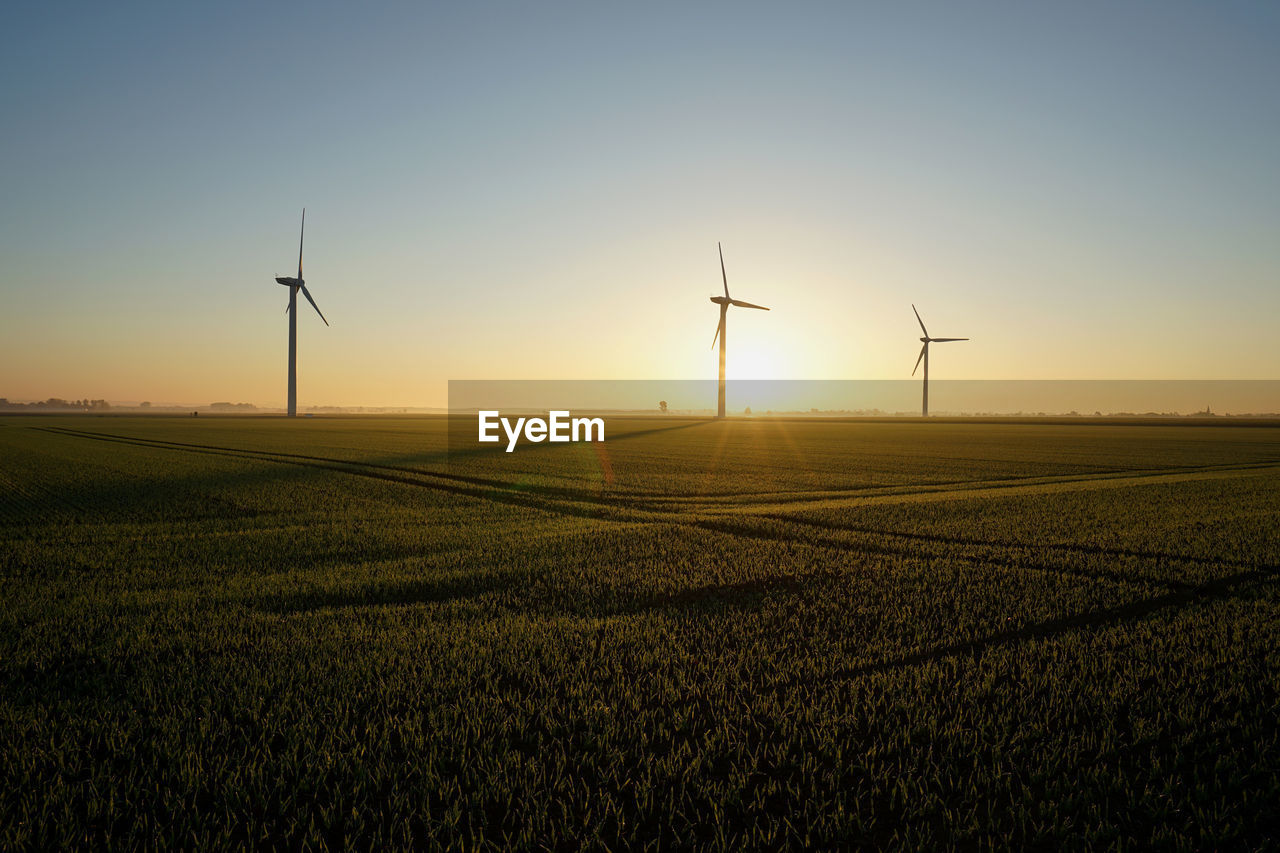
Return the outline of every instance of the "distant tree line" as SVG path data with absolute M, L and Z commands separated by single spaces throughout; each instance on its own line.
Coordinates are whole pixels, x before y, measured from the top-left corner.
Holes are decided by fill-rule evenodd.
M 0 398 L 0 409 L 65 409 L 88 410 L 103 410 L 110 409 L 111 405 L 104 399 L 94 399 L 68 400 L 52 397 L 46 400 L 27 403 L 11 402 L 6 398 Z

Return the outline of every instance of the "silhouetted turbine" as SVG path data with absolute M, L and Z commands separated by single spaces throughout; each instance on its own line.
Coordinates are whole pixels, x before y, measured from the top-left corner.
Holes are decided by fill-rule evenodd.
M 928 356 L 930 343 L 938 343 L 970 340 L 966 338 L 931 338 L 915 306 L 911 305 L 924 334 L 920 339 L 923 343 L 922 349 L 912 373 L 913 377 L 922 360 L 924 365 L 922 417 L 928 417 L 928 377 L 929 361 Z
M 725 374 L 726 352 L 726 343 L 725 339 L 727 311 L 730 305 L 768 311 L 765 307 L 730 298 L 727 284 L 722 249 L 718 243 L 724 290 L 724 297 L 716 296 L 710 297 L 710 301 L 720 306 L 720 319 L 714 339 L 711 347 L 715 347 L 717 339 L 719 340 L 719 372 L 717 418 L 725 418 L 725 393 L 726 383 Z
M 303 241 L 305 233 L 305 207 L 302 213 L 302 228 L 300 234 L 299 256 L 297 277 L 276 277 L 277 283 L 290 287 L 289 300 L 286 311 L 289 315 L 288 387 L 287 414 L 291 417 L 296 416 L 296 296 L 300 290 L 327 326 L 329 325 L 306 287 L 303 277 Z

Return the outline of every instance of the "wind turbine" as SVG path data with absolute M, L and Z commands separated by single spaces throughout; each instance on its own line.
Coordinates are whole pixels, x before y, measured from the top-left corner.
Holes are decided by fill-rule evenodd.
M 305 207 L 302 213 L 302 228 L 300 234 L 299 259 L 297 277 L 276 277 L 277 283 L 290 287 L 288 306 L 286 310 L 289 315 L 288 389 L 287 413 L 290 418 L 296 416 L 296 299 L 299 289 L 328 327 L 329 325 L 307 289 L 303 277 L 303 240 L 305 233 Z
M 969 338 L 931 338 L 915 306 L 911 305 L 924 334 L 920 339 L 923 343 L 922 349 L 912 373 L 913 377 L 922 360 L 924 365 L 923 384 L 923 394 L 922 417 L 928 417 L 928 381 L 929 359 L 929 344 L 935 342 L 944 342 L 965 341 Z
M 724 290 L 724 297 L 716 296 L 710 297 L 710 301 L 720 306 L 720 317 L 716 335 L 713 339 L 712 347 L 715 347 L 717 338 L 719 342 L 719 372 L 717 418 L 725 418 L 725 390 L 726 384 L 725 375 L 726 343 L 725 339 L 727 311 L 730 305 L 768 311 L 765 307 L 730 298 L 727 283 L 727 276 L 725 272 L 722 249 L 718 243 Z

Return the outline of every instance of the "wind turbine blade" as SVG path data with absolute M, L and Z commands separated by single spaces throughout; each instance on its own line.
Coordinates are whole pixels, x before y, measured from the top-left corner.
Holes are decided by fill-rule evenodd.
M 769 311 L 770 309 L 765 307 L 741 301 L 734 300 L 730 300 L 730 304 L 739 307 L 750 308 Z
M 300 290 L 313 307 L 324 322 L 327 327 L 328 325 L 327 321 L 311 296 L 305 285 L 301 285 Z
M 727 275 L 725 271 L 722 248 L 719 242 L 717 243 L 720 256 L 720 261 L 722 269 L 722 279 L 724 287 L 725 297 L 729 299 L 729 292 L 727 286 Z
M 289 303 L 288 305 L 287 303 L 285 308 L 284 313 L 289 313 L 290 307 Z
M 913 311 L 915 314 L 923 332 L 924 332 L 925 337 L 929 337 L 927 330 L 913 303 L 912 305 Z
M 943 342 L 966 341 L 970 339 L 966 338 L 938 338 L 936 339 L 931 339 L 931 342 Z
M 913 368 L 912 376 L 914 376 L 924 356 L 927 349 L 928 344 L 927 343 L 921 348 L 920 354 L 916 363 L 915 368 Z
M 305 234 L 305 207 L 302 212 L 302 224 L 300 234 L 298 278 L 299 280 L 303 280 L 303 241 Z
M 723 314 L 719 323 L 718 323 L 716 332 L 712 343 L 711 348 L 714 349 L 717 341 L 723 329 L 724 325 L 724 317 Z

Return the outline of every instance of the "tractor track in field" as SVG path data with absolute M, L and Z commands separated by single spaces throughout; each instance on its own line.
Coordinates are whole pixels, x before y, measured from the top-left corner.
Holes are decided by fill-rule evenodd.
M 808 500 L 773 501 L 713 506 L 695 505 L 674 508 L 659 500 L 535 487 L 520 492 L 503 482 L 399 466 L 280 451 L 262 451 L 57 427 L 31 428 L 68 437 L 295 466 L 353 475 L 562 515 L 625 523 L 667 524 L 749 539 L 800 542 L 813 546 L 887 557 L 928 557 L 921 547 L 957 547 L 970 553 L 947 553 L 946 558 L 970 564 L 1011 567 L 1006 555 L 999 560 L 973 552 L 979 549 L 1029 549 L 1028 558 L 1013 561 L 1020 568 L 1135 583 L 1150 583 L 1176 589 L 1189 588 L 1155 576 L 1129 575 L 1103 569 L 1079 570 L 1042 557 L 1052 555 L 1119 558 L 1254 570 L 1260 565 L 1227 563 L 1202 557 L 1058 543 L 1030 545 L 1021 543 L 898 532 L 795 515 L 797 508 L 852 508 L 889 503 L 913 503 L 1124 487 L 1143 484 L 1174 483 L 1274 473 L 1280 466 L 1277 462 L 1179 467 L 1165 471 L 1146 470 L 1090 475 L 1037 476 L 1007 480 L 983 480 L 956 488 L 956 484 L 931 484 L 913 489 L 894 487 L 872 489 L 873 494 L 826 493 Z M 761 528 L 755 521 L 800 528 L 809 533 Z M 850 542 L 841 533 L 879 540 Z
M 1105 581 L 1133 586 L 1147 586 L 1186 592 L 1217 581 L 1213 578 L 1202 582 L 1188 581 L 1142 572 L 1116 570 L 1100 565 L 1080 567 L 1061 561 L 1073 556 L 1096 561 L 1132 560 L 1150 564 L 1175 564 L 1261 573 L 1264 578 L 1280 572 L 1280 566 L 1268 563 L 1205 557 L 1195 555 L 1099 546 L 1053 543 L 1039 544 L 910 533 L 866 527 L 855 527 L 776 516 L 750 516 L 739 521 L 732 519 L 701 519 L 688 524 L 711 532 L 760 541 L 790 542 L 839 551 L 851 551 L 872 556 L 946 562 L 1013 572 L 1033 571 L 1049 575 L 1078 577 L 1089 581 Z M 797 534 L 794 529 L 768 530 L 749 524 L 758 518 L 802 525 L 816 532 Z M 838 537 L 841 532 L 867 537 L 854 540 Z
M 1244 570 L 1274 570 L 1280 567 L 1243 561 L 1124 548 L 1113 548 L 1090 544 L 1046 543 L 1031 545 L 1021 542 L 1005 540 L 986 540 L 969 537 L 889 530 L 777 514 L 759 517 L 812 527 L 821 530 L 840 532 L 948 546 L 1007 549 L 1033 548 L 1038 551 L 1047 551 L 1088 557 L 1097 556 L 1143 560 L 1180 562 L 1210 567 L 1219 566 Z
M 777 514 L 789 509 L 802 509 L 933 502 L 1013 495 L 1078 491 L 1250 476 L 1280 471 L 1280 461 L 1259 462 L 1101 472 L 1090 474 L 1042 475 L 1004 479 L 938 483 L 909 486 L 887 486 L 815 492 L 773 493 L 761 494 L 758 501 L 742 500 L 749 495 L 699 499 L 698 510 L 732 516 L 747 509 L 750 514 Z M 696 499 L 678 498 L 674 501 Z
M 744 539 L 800 542 L 812 546 L 889 557 L 931 557 L 921 547 L 955 548 L 970 552 L 945 554 L 946 559 L 974 564 L 1027 569 L 1129 583 L 1148 583 L 1183 591 L 1194 585 L 1151 576 L 1126 574 L 1101 568 L 1081 570 L 1044 557 L 1054 554 L 1170 562 L 1251 570 L 1273 568 L 1185 555 L 1054 543 L 1041 545 L 883 530 L 843 521 L 825 521 L 799 516 L 794 511 L 821 508 L 855 509 L 859 506 L 924 502 L 1098 489 L 1262 475 L 1280 470 L 1280 463 L 1268 462 L 1179 467 L 1162 472 L 1147 470 L 1082 476 L 1078 474 L 968 483 L 958 488 L 953 484 L 933 484 L 908 490 L 898 487 L 875 488 L 872 494 L 825 493 L 810 499 L 779 500 L 776 492 L 769 503 L 741 503 L 711 506 L 696 504 L 673 507 L 663 500 L 540 487 L 517 490 L 506 482 L 427 471 L 409 467 L 279 451 L 265 451 L 146 438 L 59 427 L 31 428 L 69 437 L 296 466 L 353 475 L 563 515 L 626 523 L 653 523 L 696 528 Z M 999 558 L 971 552 L 983 549 L 1028 550 L 1027 558 L 1010 561 L 1007 553 Z M 792 531 L 762 528 L 752 524 L 759 521 L 792 527 Z M 880 541 L 849 541 L 840 534 L 872 538 Z
M 785 517 L 788 510 L 931 502 L 1014 495 L 1078 491 L 1253 476 L 1280 471 L 1280 460 L 1101 472 L 1090 474 L 1041 475 L 1004 479 L 887 486 L 813 492 L 776 492 L 697 496 L 630 495 L 602 492 L 594 496 L 578 489 L 542 485 L 517 488 L 507 481 L 424 470 L 419 468 L 280 451 L 266 451 L 129 436 L 60 427 L 30 427 L 37 430 L 62 435 L 141 446 L 290 464 L 363 476 L 480 498 L 582 516 L 584 507 L 592 507 L 625 521 L 683 521 L 693 515 Z

